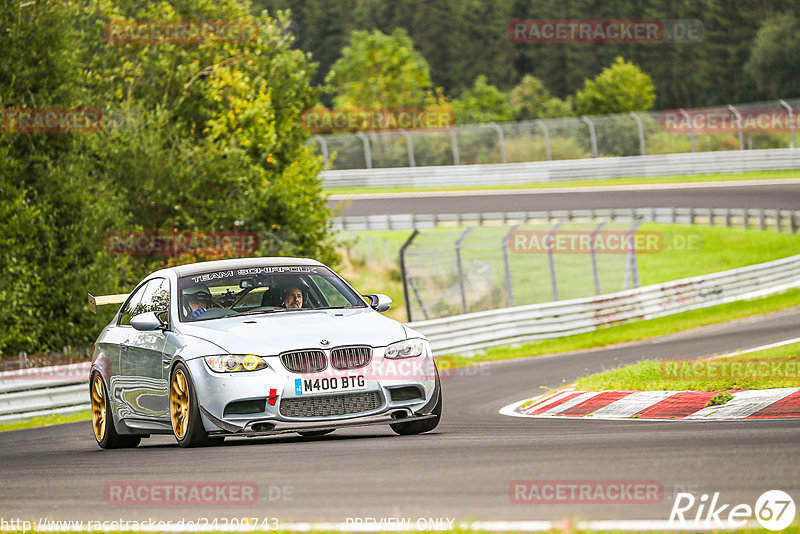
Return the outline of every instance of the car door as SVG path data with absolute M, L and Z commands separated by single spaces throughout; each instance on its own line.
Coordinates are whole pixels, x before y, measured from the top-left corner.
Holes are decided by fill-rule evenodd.
M 133 418 L 169 420 L 168 407 L 167 382 L 162 376 L 162 355 L 165 349 L 166 339 L 162 330 L 146 331 L 139 331 L 129 326 L 128 336 L 122 347 L 120 362 L 120 379 L 126 385 L 122 400 Z M 168 312 L 170 295 L 169 282 L 163 278 L 154 278 L 149 281 L 138 305 L 131 309 L 129 320 L 139 314 L 151 312 Z
M 134 290 L 124 304 L 115 320 L 115 325 L 109 329 L 108 333 L 104 340 L 105 346 L 104 348 L 112 365 L 109 373 L 109 392 L 112 409 L 118 419 L 126 418 L 131 415 L 131 411 L 125 400 L 128 396 L 126 382 L 120 370 L 122 361 L 127 356 L 128 340 L 131 336 L 131 329 L 130 320 L 133 316 L 134 310 L 138 309 L 148 283 L 144 283 Z

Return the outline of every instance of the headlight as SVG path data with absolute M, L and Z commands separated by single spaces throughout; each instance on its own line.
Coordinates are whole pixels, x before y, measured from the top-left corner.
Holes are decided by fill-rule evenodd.
M 401 358 L 407 358 L 420 356 L 424 350 L 424 344 L 422 339 L 411 339 L 395 343 L 386 346 L 385 357 L 394 359 Z
M 205 362 L 212 371 L 221 373 L 226 372 L 255 371 L 269 367 L 265 360 L 259 356 L 251 355 L 215 355 L 204 357 Z

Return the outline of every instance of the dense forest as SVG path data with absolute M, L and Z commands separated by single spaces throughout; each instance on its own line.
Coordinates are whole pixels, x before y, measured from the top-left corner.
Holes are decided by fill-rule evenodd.
M 291 28 L 301 49 L 310 53 L 319 66 L 314 82 L 320 84 L 347 44 L 352 30 L 379 30 L 389 35 L 396 28 L 404 28 L 430 66 L 433 83 L 451 97 L 472 86 L 478 75 L 485 75 L 489 83 L 508 92 L 528 74 L 537 77 L 552 94 L 562 99 L 581 89 L 585 79 L 593 77 L 620 56 L 637 65 L 652 78 L 656 92 L 655 109 L 694 107 L 792 97 L 800 95 L 800 78 L 796 75 L 800 60 L 800 2 L 786 0 L 505 0 L 253 0 L 253 11 L 291 9 L 293 22 Z M 510 21 L 524 19 L 621 19 L 698 20 L 705 31 L 700 42 L 676 43 L 600 43 L 538 44 L 510 42 L 507 29 Z

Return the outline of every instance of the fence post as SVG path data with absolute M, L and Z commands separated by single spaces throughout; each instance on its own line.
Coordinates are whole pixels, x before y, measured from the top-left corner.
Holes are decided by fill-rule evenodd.
M 624 275 L 624 289 L 628 289 L 630 279 L 632 278 L 634 288 L 640 287 L 640 279 L 638 269 L 638 264 L 635 243 L 635 235 L 639 228 L 643 222 L 641 219 L 636 219 L 630 233 L 632 236 L 630 249 L 628 250 L 627 257 L 626 267 Z
M 643 123 L 641 119 L 637 113 L 631 111 L 630 114 L 634 119 L 636 121 L 638 130 L 640 146 L 640 155 L 646 155 L 646 146 L 644 132 Z
M 792 141 L 791 148 L 797 148 L 796 139 L 796 133 L 794 119 L 794 115 L 792 107 L 782 99 L 778 100 L 782 106 L 788 111 L 789 115 L 789 120 L 792 137 Z
M 505 144 L 504 139 L 504 134 L 501 128 L 494 122 L 490 122 L 487 126 L 494 129 L 498 136 L 498 141 L 500 149 L 501 155 L 501 159 L 502 163 L 507 163 L 507 157 Z
M 604 222 L 600 222 L 593 232 L 591 236 L 591 258 L 593 273 L 596 296 L 601 294 L 599 279 L 599 274 L 598 270 L 595 246 L 596 237 L 606 223 Z
M 584 123 L 588 125 L 589 129 L 591 145 L 594 159 L 598 157 L 598 153 L 596 135 L 594 123 L 586 116 L 582 116 L 581 119 Z
M 465 285 L 462 261 L 461 252 L 461 246 L 463 242 L 472 230 L 475 228 L 471 226 L 466 228 L 455 244 L 455 248 L 460 292 L 462 307 L 462 313 L 468 314 L 465 290 Z
M 451 144 L 453 156 L 454 165 L 460 165 L 460 160 L 458 146 L 457 137 L 455 132 L 455 128 L 450 128 Z
M 503 239 L 502 243 L 504 267 L 507 293 L 507 301 L 508 307 L 514 307 L 513 286 L 511 275 L 508 246 L 511 235 L 515 232 L 519 225 L 512 226 L 512 227 Z
M 740 112 L 736 108 L 731 105 L 727 105 L 728 108 L 736 117 L 738 133 L 740 145 L 740 150 L 745 150 L 744 144 L 744 140 L 742 126 L 742 117 Z
M 692 153 L 696 153 L 695 139 L 693 126 L 690 115 L 686 111 L 685 109 L 680 109 L 681 114 L 687 122 L 689 132 L 691 148 Z
M 405 137 L 409 162 L 409 167 L 415 167 L 415 159 L 414 154 L 413 143 L 410 135 L 405 129 L 400 129 L 399 133 Z
M 403 285 L 403 292 L 407 310 L 407 316 L 408 322 L 412 322 L 411 303 L 409 298 L 408 285 L 408 276 L 406 271 L 405 254 L 406 250 L 412 243 L 419 233 L 418 229 L 414 229 L 412 233 L 406 241 L 400 248 L 399 257 L 401 277 Z
M 317 134 L 312 137 L 320 144 L 324 161 L 324 165 L 327 166 L 329 163 L 329 153 L 326 140 L 320 135 Z
M 548 256 L 551 278 L 551 283 L 553 295 L 553 301 L 559 301 L 559 296 L 557 277 L 555 268 L 554 257 L 553 244 L 555 240 L 555 236 L 560 228 L 564 223 L 560 220 L 554 227 L 549 234 L 551 238 Z
M 552 161 L 552 155 L 550 139 L 548 127 L 544 121 L 540 119 L 538 119 L 534 122 L 542 128 L 544 134 L 546 151 L 548 161 Z
M 369 140 L 364 133 L 359 131 L 360 132 L 356 132 L 356 136 L 360 138 L 362 141 L 364 149 L 365 160 L 366 168 L 371 170 L 372 166 L 372 160 Z

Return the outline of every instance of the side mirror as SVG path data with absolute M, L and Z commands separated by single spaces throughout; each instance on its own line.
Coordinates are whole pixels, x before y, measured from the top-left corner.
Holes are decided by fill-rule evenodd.
M 140 331 L 153 331 L 161 328 L 165 325 L 159 318 L 156 312 L 146 312 L 133 317 L 130 322 L 131 326 Z
M 392 298 L 384 294 L 366 294 L 362 296 L 368 299 L 370 307 L 374 309 L 379 312 L 384 312 L 390 309 L 393 303 Z

